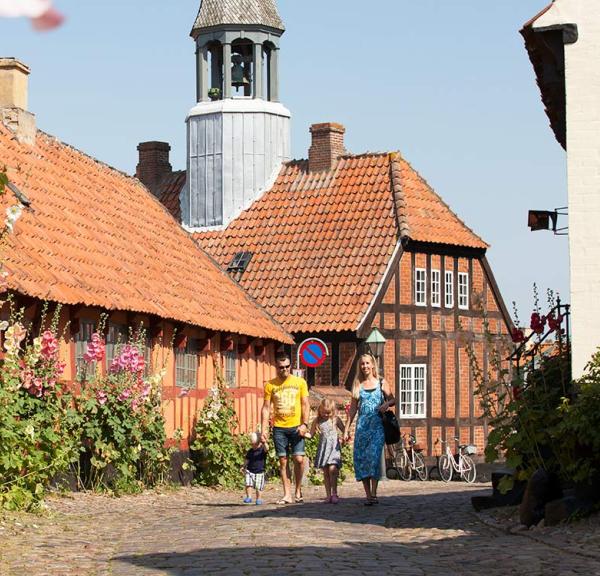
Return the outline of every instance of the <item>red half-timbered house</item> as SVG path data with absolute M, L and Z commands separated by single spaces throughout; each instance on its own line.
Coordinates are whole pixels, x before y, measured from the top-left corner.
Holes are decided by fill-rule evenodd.
M 494 340 L 507 338 L 511 322 L 486 257 L 488 245 L 462 222 L 398 152 L 348 155 L 343 144 L 344 128 L 338 124 L 314 124 L 309 159 L 285 163 L 274 185 L 222 230 L 194 234 L 196 239 L 223 267 L 229 267 L 239 283 L 294 336 L 297 343 L 312 335 L 327 342 L 331 355 L 322 367 L 307 372 L 310 385 L 351 387 L 357 359 L 372 328 L 377 327 L 387 340 L 381 362 L 385 377 L 394 384 L 404 431 L 412 431 L 430 455 L 436 454 L 435 440 L 458 437 L 483 449 L 488 431 L 474 394 L 474 383 L 465 346 L 472 346 L 484 370 L 488 368 L 489 357 L 484 329 L 484 313 Z M 247 261 L 243 270 L 233 264 L 244 253 Z

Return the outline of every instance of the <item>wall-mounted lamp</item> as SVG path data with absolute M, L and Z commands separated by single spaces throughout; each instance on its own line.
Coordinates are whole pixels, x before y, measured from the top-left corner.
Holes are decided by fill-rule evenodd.
M 374 327 L 365 342 L 366 342 L 372 355 L 379 360 L 383 354 L 385 346 L 386 339 L 376 327 Z
M 558 215 L 568 216 L 567 207 L 561 207 L 563 208 L 558 208 L 553 211 L 535 210 L 529 210 L 528 215 L 528 226 L 532 231 L 543 230 L 547 230 L 551 229 L 555 235 L 566 235 L 567 233 L 568 227 L 557 228 Z

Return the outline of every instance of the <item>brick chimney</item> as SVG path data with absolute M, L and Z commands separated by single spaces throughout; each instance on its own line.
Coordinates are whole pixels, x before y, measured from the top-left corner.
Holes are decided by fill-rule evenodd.
M 36 130 L 35 117 L 28 109 L 28 76 L 30 72 L 29 67 L 14 58 L 0 58 L 0 121 L 12 131 L 14 132 L 18 141 L 32 145 L 35 143 Z
M 336 123 L 322 123 L 318 124 L 314 124 L 309 128 L 312 136 L 312 143 L 309 152 L 309 171 L 313 172 L 326 171 L 331 170 L 340 156 L 347 154 L 344 145 L 344 137 L 345 129 L 343 125 Z
M 140 143 L 137 148 L 139 155 L 139 161 L 136 168 L 136 176 L 156 197 L 160 198 L 161 192 L 160 185 L 163 177 L 172 173 L 172 167 L 169 161 L 169 153 L 171 149 L 170 145 L 166 142 L 152 141 Z

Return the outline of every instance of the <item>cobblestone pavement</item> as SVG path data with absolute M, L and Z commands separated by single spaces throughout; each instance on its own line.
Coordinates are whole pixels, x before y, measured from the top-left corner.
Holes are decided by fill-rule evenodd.
M 219 574 L 224 575 L 273 575 L 318 574 L 419 576 L 424 575 L 449 576 L 460 575 L 481 576 L 512 575 L 543 576 L 600 575 L 600 559 L 569 552 L 556 537 L 549 544 L 499 529 L 481 521 L 470 507 L 470 496 L 489 492 L 488 486 L 390 481 L 381 484 L 379 506 L 363 507 L 359 484 L 344 484 L 339 506 L 321 503 L 322 489 L 314 487 L 305 489 L 305 503 L 279 507 L 273 504 L 280 492 L 272 486 L 265 496 L 265 506 L 241 505 L 241 493 L 217 492 L 198 488 L 146 494 L 118 499 L 81 494 L 49 499 L 48 512 L 41 516 L 19 515 L 0 519 L 0 575 L 71 576 L 105 575 L 118 576 L 160 575 L 171 576 Z

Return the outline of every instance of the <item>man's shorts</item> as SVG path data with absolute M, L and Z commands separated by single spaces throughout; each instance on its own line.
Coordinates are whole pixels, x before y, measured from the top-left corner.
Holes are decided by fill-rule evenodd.
M 251 487 L 259 491 L 263 491 L 265 484 L 265 476 L 264 472 L 260 473 L 254 473 L 246 470 L 245 477 L 245 487 Z
M 273 439 L 275 446 L 277 457 L 287 457 L 291 451 L 292 456 L 305 455 L 305 443 L 304 438 L 298 433 L 299 427 L 288 428 L 274 427 L 273 430 Z

